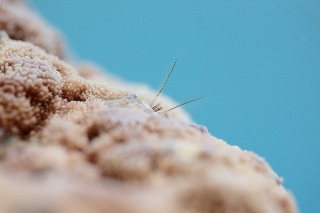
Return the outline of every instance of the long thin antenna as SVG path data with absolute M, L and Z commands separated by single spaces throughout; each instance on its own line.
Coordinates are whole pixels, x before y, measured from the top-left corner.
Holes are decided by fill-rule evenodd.
M 192 102 L 197 101 L 206 97 L 200 97 L 195 99 L 194 99 L 183 103 L 176 106 L 165 111 L 166 112 L 168 112 L 172 110 L 187 104 Z
M 176 59 L 171 69 L 171 70 L 168 75 L 166 79 L 158 93 L 154 99 L 151 103 L 150 106 L 152 107 L 154 103 L 163 90 L 167 83 L 172 73 L 177 62 L 177 57 Z

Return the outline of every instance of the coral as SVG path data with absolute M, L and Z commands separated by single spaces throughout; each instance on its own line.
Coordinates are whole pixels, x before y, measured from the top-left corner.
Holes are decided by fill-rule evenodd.
M 105 101 L 109 99 L 119 98 L 126 95 L 126 92 L 117 91 L 105 85 L 94 84 L 81 78 L 77 74 L 75 69 L 60 60 L 55 56 L 49 55 L 41 49 L 29 43 L 11 40 L 3 31 L 0 36 L 0 43 L 1 47 L 0 52 L 0 66 L 1 70 L 0 87 L 0 111 L 1 115 L 0 122 L 1 127 L 7 131 L 22 136 L 26 135 L 44 125 L 50 115 L 69 112 L 69 105 L 73 105 L 72 101 L 86 102 L 95 97 L 91 102 L 92 105 L 95 101 Z
M 104 179 L 114 179 L 135 184 L 142 183 L 150 188 L 159 187 L 163 190 L 170 190 L 179 206 L 172 212 L 291 212 L 295 212 L 294 205 L 281 185 L 281 180 L 261 158 L 250 152 L 240 150 L 239 148 L 230 146 L 193 126 L 175 119 L 170 119 L 132 108 L 112 108 L 94 112 L 89 115 L 83 115 L 79 122 L 70 122 L 60 119 L 52 121 L 43 132 L 41 140 L 49 144 L 57 143 L 72 150 L 80 150 L 99 171 Z M 77 135 L 78 140 L 72 140 L 69 136 L 68 130 Z M 52 137 L 52 132 L 59 132 L 60 138 Z M 61 122 L 68 126 L 60 126 Z
M 99 83 L 107 82 L 115 87 L 121 88 L 135 94 L 147 104 L 151 102 L 150 97 L 152 98 L 156 97 L 158 91 L 155 91 L 146 85 L 135 83 L 130 82 L 126 82 L 112 75 L 112 73 L 108 73 L 95 65 L 90 63 L 86 63 L 82 62 L 74 65 L 78 71 L 79 75 L 86 79 Z M 176 109 L 171 111 L 166 114 L 170 117 L 178 119 L 190 123 L 191 119 L 189 115 L 181 108 Z M 169 97 L 162 94 L 158 99 L 161 103 L 164 109 L 169 109 L 173 107 L 179 105 Z
M 17 40 L 22 40 L 30 42 L 42 48 L 47 52 L 55 55 L 61 58 L 64 58 L 65 54 L 63 50 L 63 46 L 62 41 L 57 31 L 53 29 L 50 25 L 41 19 L 39 17 L 34 11 L 30 10 L 27 4 L 22 0 L 2 0 L 2 6 L 0 12 L 0 29 L 6 31 L 10 38 Z
M 31 43 L 10 39 L 5 32 L 0 32 L 0 212 L 55 212 L 59 213 L 72 212 L 118 212 L 122 213 L 147 212 L 184 212 L 195 213 L 199 212 L 280 213 L 296 213 L 297 209 L 291 195 L 282 187 L 282 180 L 263 159 L 252 152 L 242 150 L 210 135 L 206 128 L 193 123 L 183 111 L 171 114 L 154 112 L 147 103 L 141 102 L 138 96 L 142 96 L 144 87 L 127 84 L 109 76 L 105 77 L 94 68 L 82 65 L 72 66 Z M 146 91 L 146 96 L 155 94 L 151 91 Z M 14 0 L 8 4 L 16 4 Z M 109 86 L 117 86 L 121 89 Z M 39 35 L 44 36 L 41 31 Z

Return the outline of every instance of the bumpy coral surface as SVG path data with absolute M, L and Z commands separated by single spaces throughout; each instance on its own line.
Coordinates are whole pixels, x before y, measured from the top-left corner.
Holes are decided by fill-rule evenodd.
M 119 98 L 127 93 L 125 92 L 116 91 L 104 85 L 100 85 L 94 84 L 79 77 L 74 69 L 54 56 L 46 54 L 43 50 L 28 43 L 20 41 L 12 41 L 3 31 L 0 37 L 1 50 L 0 48 L 0 67 L 1 71 L 0 88 L 0 111 L 1 115 L 0 122 L 2 128 L 8 132 L 18 134 L 21 136 L 30 134 L 31 131 L 36 130 L 44 125 L 48 117 L 55 114 L 63 113 L 69 106 L 78 101 L 82 103 L 81 107 L 85 107 L 85 102 L 94 99 L 91 103 L 101 100 L 105 101 L 108 99 Z
M 86 79 L 93 81 L 97 83 L 101 83 L 108 82 L 108 84 L 112 85 L 119 88 L 125 89 L 125 90 L 135 94 L 145 103 L 149 105 L 153 98 L 157 96 L 158 91 L 155 91 L 146 85 L 136 83 L 126 82 L 114 76 L 110 73 L 103 71 L 96 65 L 89 63 L 83 63 L 83 62 L 75 65 L 78 71 L 79 75 Z M 166 113 L 167 116 L 188 122 L 192 122 L 190 116 L 181 108 L 177 108 L 173 110 Z M 161 102 L 161 105 L 165 111 L 165 109 L 169 109 L 179 104 L 163 94 L 157 98 L 157 103 Z
M 294 202 L 290 194 L 282 187 L 282 180 L 263 159 L 251 152 L 242 150 L 210 135 L 205 127 L 192 123 L 184 113 L 176 114 L 156 113 L 133 92 L 126 91 L 120 82 L 114 83 L 107 77 L 104 83 L 93 79 L 102 75 L 80 65 L 76 68 L 30 43 L 10 39 L 5 32 L 1 32 L 0 39 L 0 212 L 16 213 L 21 212 L 52 212 L 56 213 L 79 212 L 118 212 L 122 213 L 149 212 L 184 212 L 195 213 L 204 212 L 229 213 L 233 212 L 246 213 L 293 213 L 297 212 Z M 110 84 L 121 86 L 121 89 L 113 88 Z
M 23 0 L 1 0 L 0 17 L 0 29 L 6 31 L 10 38 L 17 40 L 24 40 L 32 43 L 42 48 L 49 53 L 56 55 L 61 58 L 63 58 L 64 54 L 62 42 L 58 33 L 54 29 L 41 19 L 40 20 L 39 16 L 32 11 L 28 7 Z

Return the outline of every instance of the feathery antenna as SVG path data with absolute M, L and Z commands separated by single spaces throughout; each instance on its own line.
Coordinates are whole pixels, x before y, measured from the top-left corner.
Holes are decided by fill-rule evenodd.
M 151 103 L 150 105 L 153 109 L 153 105 L 156 100 L 163 90 L 167 83 L 172 73 L 177 62 L 177 57 L 176 59 L 171 69 L 171 70 L 168 75 L 166 79 L 158 93 L 154 99 Z
M 206 97 L 198 97 L 200 98 L 193 99 L 178 105 L 165 111 L 166 112 L 168 112 L 172 110 L 187 104 L 192 102 L 197 101 Z

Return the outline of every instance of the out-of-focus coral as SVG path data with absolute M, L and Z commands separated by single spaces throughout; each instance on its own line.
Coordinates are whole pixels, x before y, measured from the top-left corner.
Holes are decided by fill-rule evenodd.
M 0 30 L 6 31 L 10 38 L 16 40 L 22 40 L 30 42 L 42 48 L 47 52 L 55 55 L 61 58 L 64 58 L 65 53 L 64 53 L 62 41 L 57 31 L 53 29 L 50 25 L 40 18 L 35 12 L 31 10 L 26 3 L 22 0 L 1 0 L 0 17 Z
M 121 181 L 125 184 L 130 183 L 134 185 L 138 183 L 148 187 L 152 192 L 155 186 L 174 194 L 172 199 L 176 202 L 173 206 L 174 212 L 295 212 L 295 207 L 290 197 L 281 185 L 281 179 L 271 169 L 264 160 L 252 153 L 228 145 L 224 142 L 213 137 L 201 129 L 175 119 L 169 119 L 158 115 L 133 108 L 112 108 L 96 111 L 89 115 L 85 115 L 76 122 L 59 118 L 52 120 L 41 134 L 40 141 L 49 144 L 59 144 L 72 150 L 79 150 L 87 157 L 88 161 L 95 165 L 104 179 L 113 179 Z M 78 140 L 73 140 L 69 131 L 76 135 Z M 51 132 L 60 132 L 54 136 Z
M 251 152 L 242 150 L 210 135 L 205 127 L 192 123 L 183 111 L 179 115 L 154 112 L 149 105 L 137 97 L 143 94 L 141 87 L 138 95 L 135 91 L 136 86 L 127 86 L 123 83 L 107 77 L 102 81 L 96 80 L 98 75 L 101 80 L 102 74 L 97 74 L 94 68 L 88 68 L 80 65 L 76 68 L 30 43 L 10 39 L 5 32 L 0 32 L 0 212 L 16 213 L 21 212 L 50 212 L 57 213 L 78 212 L 82 213 L 101 212 L 112 212 L 129 213 L 142 212 L 235 213 L 296 213 L 297 209 L 291 195 L 282 187 L 282 180 L 263 159 Z M 118 86 L 122 89 L 117 89 L 108 85 Z M 155 96 L 149 90 L 148 94 Z

